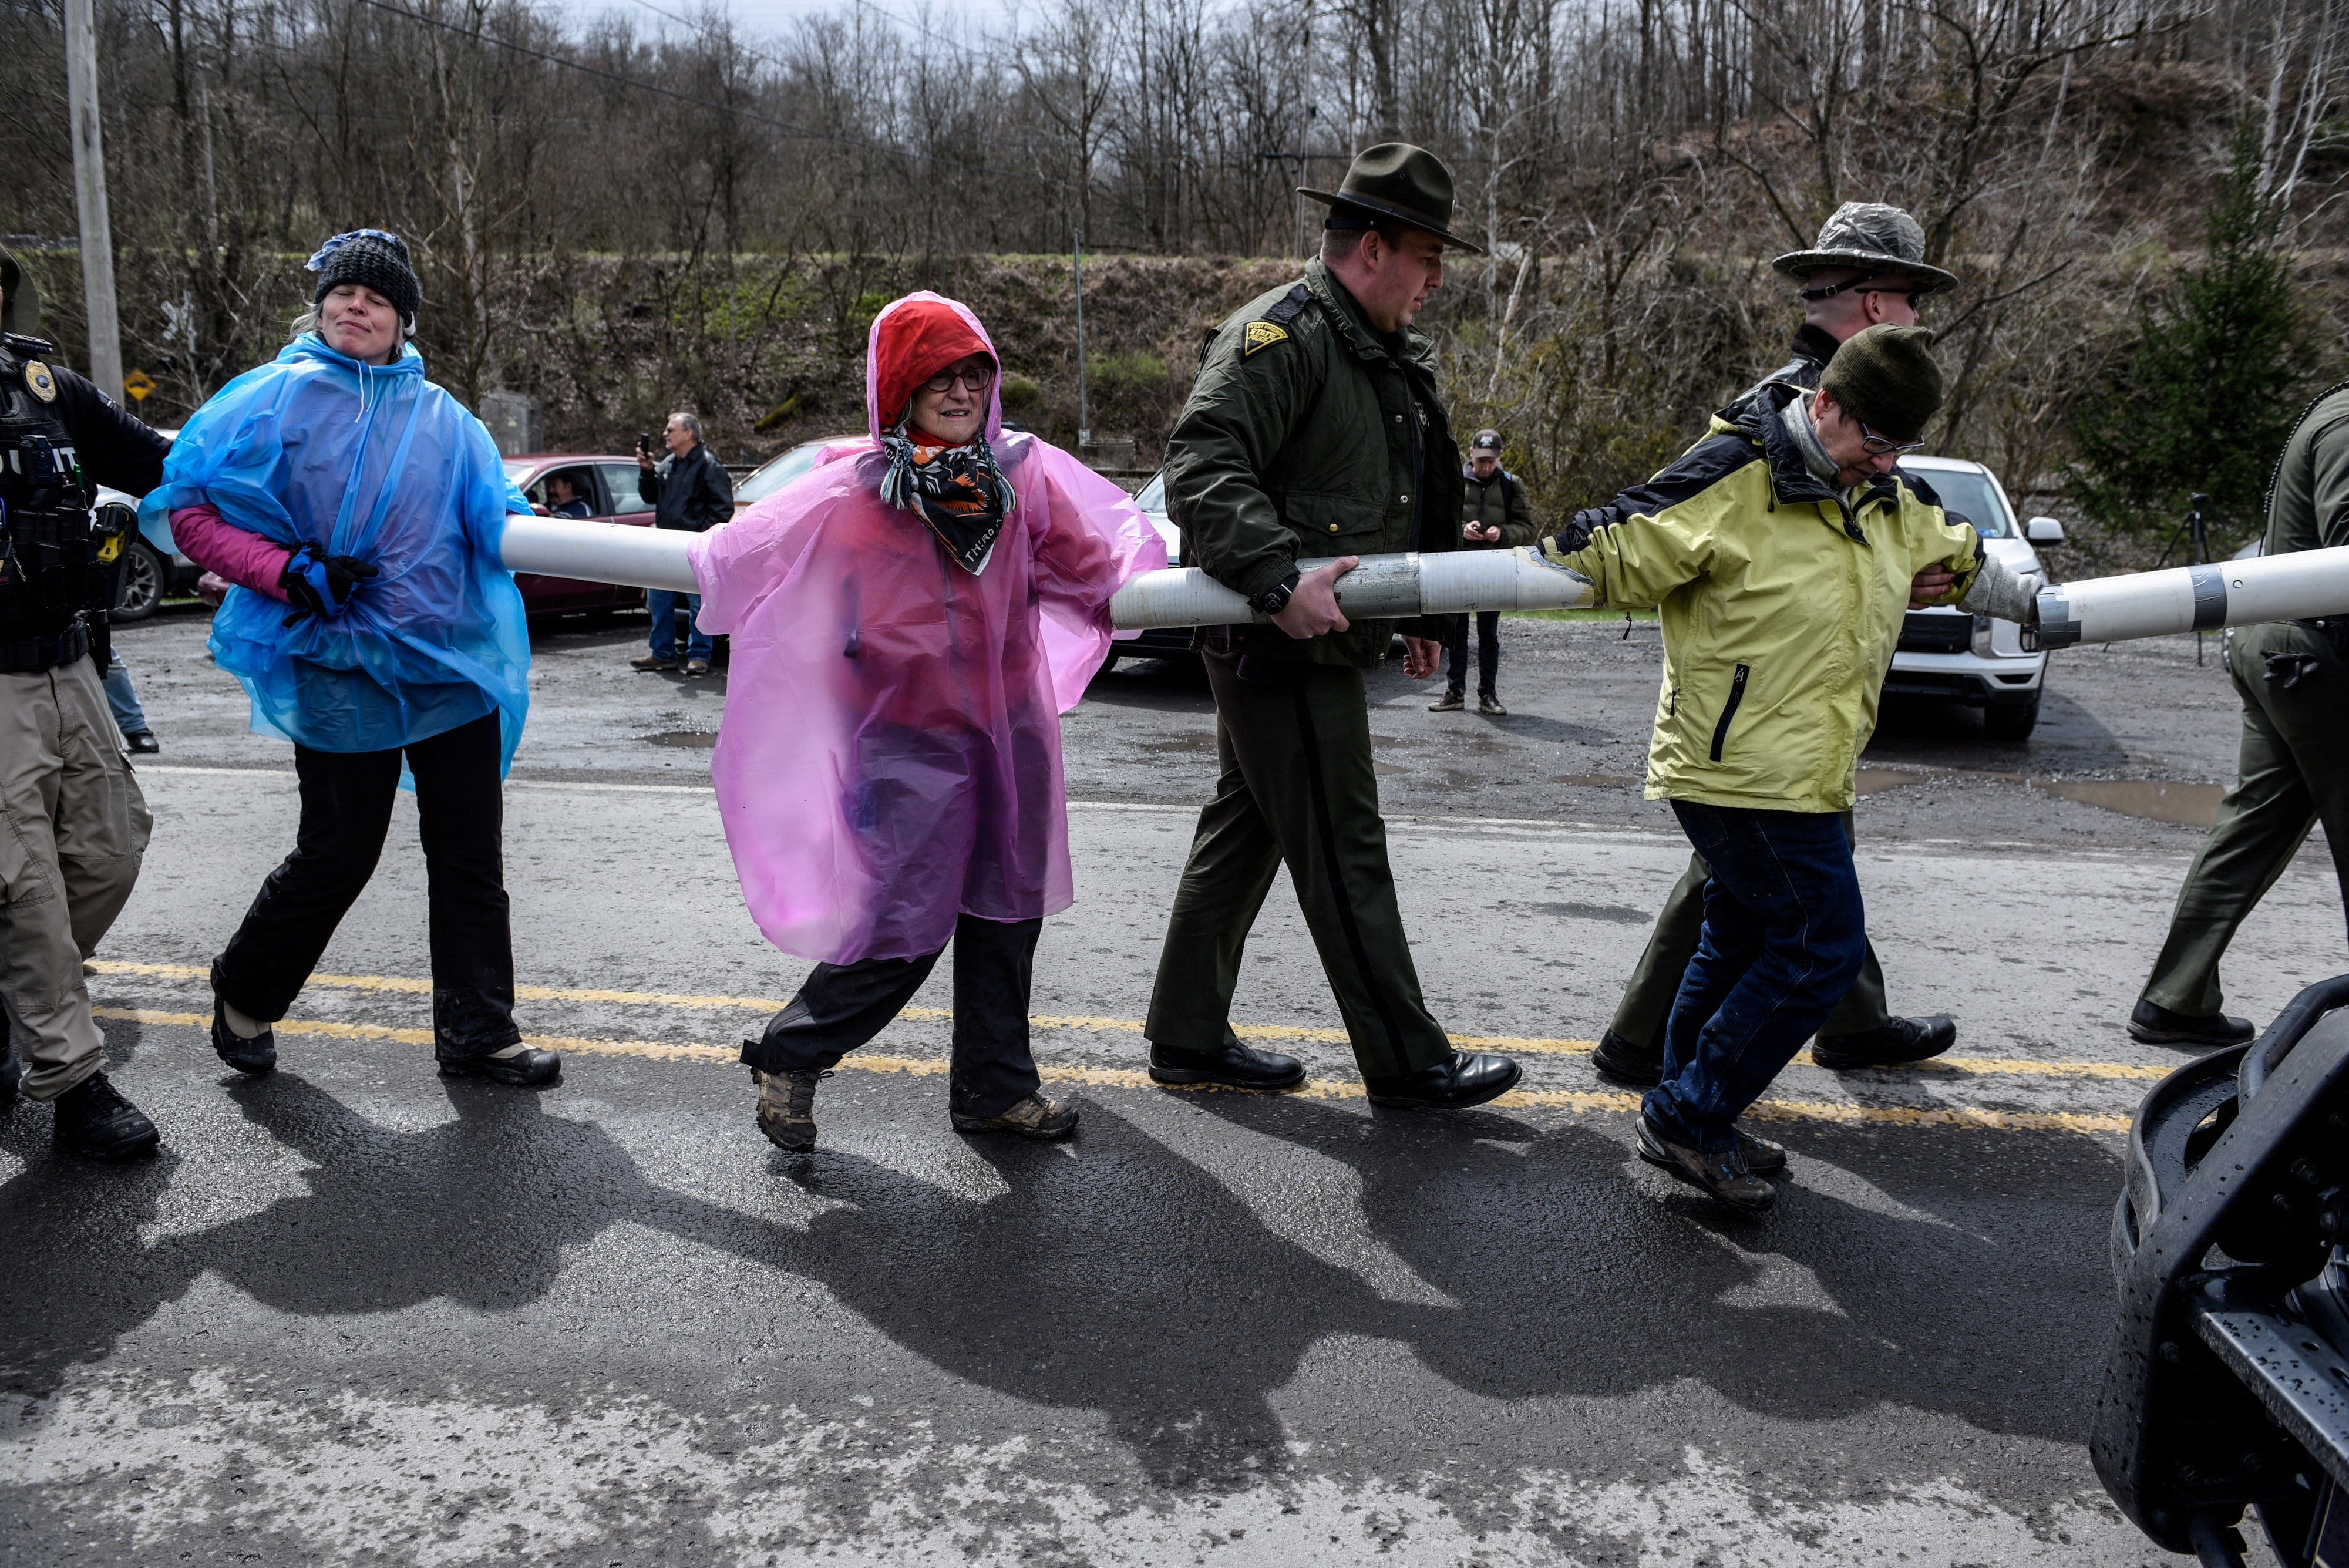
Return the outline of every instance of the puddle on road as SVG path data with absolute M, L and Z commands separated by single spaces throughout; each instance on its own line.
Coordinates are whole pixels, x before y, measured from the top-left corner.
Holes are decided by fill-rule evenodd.
M 1860 768 L 1855 777 L 1857 794 L 1867 796 L 1891 788 L 1931 783 L 1982 780 L 2017 784 L 2119 814 L 2179 826 L 2208 827 L 2213 823 L 2226 787 L 2214 784 L 2151 780 L 2060 779 L 2005 773 L 1962 771 L 1933 773 L 1910 773 L 1883 768 Z
M 718 737 L 715 732 L 688 730 L 678 730 L 639 736 L 636 738 L 650 744 L 688 749 L 712 749 Z

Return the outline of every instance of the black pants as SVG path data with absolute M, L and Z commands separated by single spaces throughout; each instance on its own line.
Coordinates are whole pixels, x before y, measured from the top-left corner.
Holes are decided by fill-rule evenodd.
M 1040 1089 L 1040 1078 L 1031 1055 L 1028 1016 L 1034 952 L 1043 921 L 995 922 L 965 914 L 956 922 L 950 1097 L 953 1111 L 980 1117 L 998 1116 Z M 760 1040 L 744 1042 L 740 1061 L 768 1074 L 832 1069 L 847 1052 L 865 1044 L 895 1019 L 927 979 L 940 954 L 818 965 L 789 1004 L 771 1020 Z
M 495 712 L 403 749 L 415 782 L 429 898 L 429 939 L 436 1051 L 443 1057 L 470 1056 L 517 1044 L 509 903 L 502 883 L 501 739 Z M 295 851 L 269 875 L 243 921 L 212 967 L 212 987 L 231 1006 L 261 1022 L 275 1022 L 287 1013 L 336 928 L 372 875 L 385 842 L 398 784 L 402 750 L 326 753 L 295 746 L 302 811 Z
M 1496 677 L 1499 659 L 1498 611 L 1486 611 L 1475 614 L 1478 644 L 1478 693 L 1485 697 L 1496 697 Z M 1450 630 L 1445 640 L 1448 657 L 1447 687 L 1450 692 L 1464 695 L 1466 655 L 1470 616 L 1463 614 L 1450 618 Z

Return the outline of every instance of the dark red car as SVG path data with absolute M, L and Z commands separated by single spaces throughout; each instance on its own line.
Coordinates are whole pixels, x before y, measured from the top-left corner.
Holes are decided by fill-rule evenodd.
M 542 515 L 557 511 L 549 483 L 558 476 L 567 477 L 588 510 L 583 514 L 588 520 L 650 527 L 655 510 L 637 492 L 638 464 L 632 456 L 551 453 L 511 456 L 503 460 L 504 472 Z M 533 574 L 516 574 L 528 615 L 536 616 L 641 607 L 645 600 L 644 589 Z

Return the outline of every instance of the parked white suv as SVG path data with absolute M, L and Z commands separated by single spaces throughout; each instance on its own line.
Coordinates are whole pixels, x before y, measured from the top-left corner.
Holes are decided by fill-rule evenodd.
M 2030 735 L 2038 719 L 2048 654 L 2023 650 L 2017 624 L 1947 608 L 1909 611 L 1883 691 L 1887 697 L 1933 697 L 1982 708 L 1984 732 L 1992 739 L 2018 741 Z M 1946 511 L 1972 524 L 2009 570 L 2045 580 L 2046 573 L 2033 545 L 2061 544 L 2064 535 L 2059 521 L 2043 515 L 2020 524 L 1997 477 L 1982 463 L 1951 458 L 1914 456 L 1902 459 L 1899 468 L 1933 488 Z

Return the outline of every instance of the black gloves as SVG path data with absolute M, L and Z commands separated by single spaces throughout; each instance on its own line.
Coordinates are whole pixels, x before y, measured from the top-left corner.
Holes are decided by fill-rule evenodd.
M 278 582 L 294 607 L 281 624 L 290 627 L 308 615 L 329 620 L 341 613 L 360 582 L 377 577 L 380 570 L 375 564 L 345 555 L 320 556 L 307 541 L 291 555 Z

